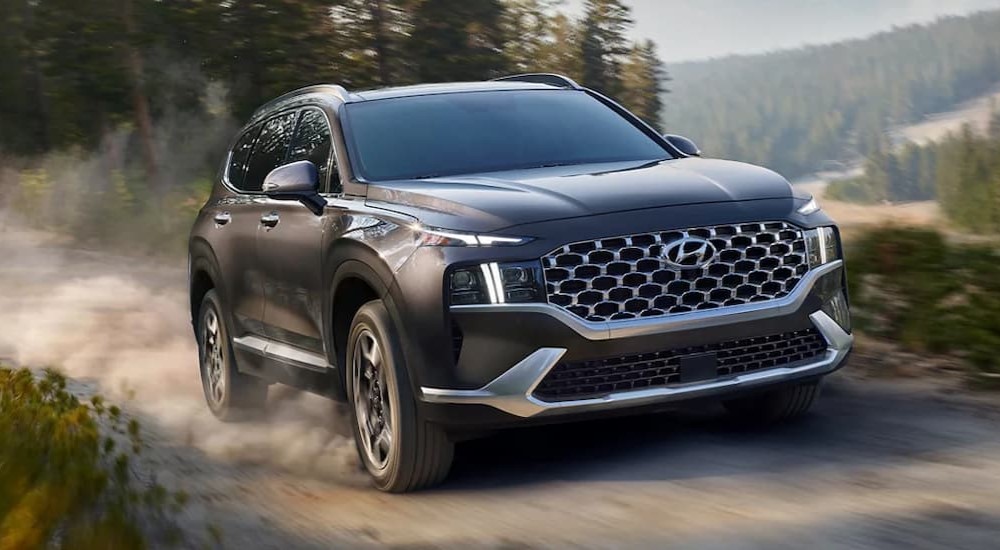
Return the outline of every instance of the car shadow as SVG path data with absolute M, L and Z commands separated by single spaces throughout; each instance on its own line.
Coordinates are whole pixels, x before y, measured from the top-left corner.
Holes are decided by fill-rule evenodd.
M 562 481 L 635 481 L 674 480 L 780 472 L 826 465 L 897 463 L 909 459 L 933 459 L 942 452 L 985 444 L 984 434 L 993 434 L 993 442 L 1000 438 L 995 419 L 976 417 L 952 403 L 930 398 L 929 394 L 894 388 L 884 382 L 869 384 L 862 381 L 835 379 L 825 385 L 822 396 L 810 414 L 795 422 L 764 429 L 748 429 L 733 422 L 717 403 L 674 412 L 504 431 L 493 436 L 459 444 L 452 474 L 440 491 L 478 490 Z M 954 430 L 955 424 L 968 426 L 969 422 L 989 422 L 980 429 Z

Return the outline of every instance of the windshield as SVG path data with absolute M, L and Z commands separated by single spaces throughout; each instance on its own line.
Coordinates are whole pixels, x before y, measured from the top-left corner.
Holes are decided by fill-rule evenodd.
M 377 100 L 344 105 L 344 119 L 349 128 L 351 154 L 357 171 L 365 180 L 376 181 L 434 177 L 550 166 L 627 161 L 650 161 L 669 158 L 669 153 L 653 139 L 615 111 L 583 91 L 548 90 L 453 93 Z

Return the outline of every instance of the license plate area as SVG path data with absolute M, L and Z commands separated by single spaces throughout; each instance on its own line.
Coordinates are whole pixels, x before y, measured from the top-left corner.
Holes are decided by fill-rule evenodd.
M 717 370 L 718 362 L 716 353 L 705 353 L 685 356 L 679 358 L 679 367 L 680 381 L 682 384 L 707 381 L 717 379 Z

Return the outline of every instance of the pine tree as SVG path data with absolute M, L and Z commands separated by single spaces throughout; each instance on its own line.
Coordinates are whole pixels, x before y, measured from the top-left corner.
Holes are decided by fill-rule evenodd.
M 617 97 L 623 92 L 621 70 L 623 61 L 629 53 L 629 45 L 626 34 L 633 22 L 630 15 L 630 9 L 620 0 L 587 0 L 585 4 L 585 15 L 582 23 L 581 40 L 581 52 L 583 67 L 582 84 L 613 97 Z
M 894 152 L 888 152 L 884 158 L 883 171 L 885 175 L 886 187 L 886 198 L 889 200 L 907 200 L 909 195 L 908 186 L 908 181 L 900 159 Z
M 553 0 L 504 0 L 501 24 L 505 39 L 504 48 L 504 55 L 508 69 L 514 73 L 539 72 L 553 72 L 545 67 L 542 52 L 552 41 L 553 12 L 554 4 Z
M 634 45 L 630 51 L 622 71 L 622 90 L 620 99 L 624 105 L 654 128 L 662 129 L 663 94 L 667 92 L 665 84 L 669 79 L 663 64 L 656 51 L 655 43 L 648 40 L 642 43 Z
M 413 0 L 343 0 L 332 9 L 333 34 L 334 42 L 331 50 L 336 81 L 346 86 L 355 88 L 391 85 L 414 81 L 415 75 L 407 66 L 407 60 L 404 44 L 412 29 L 411 13 Z
M 45 100 L 41 62 L 38 48 L 34 47 L 31 31 L 35 28 L 36 5 L 29 0 L 12 0 L 0 3 L 0 74 L 4 75 L 0 80 L 0 151 L 6 150 L 18 154 L 29 154 L 47 150 L 49 146 L 47 106 Z
M 121 0 L 121 15 L 122 27 L 125 33 L 122 42 L 127 76 L 131 90 L 133 117 L 138 133 L 140 144 L 140 149 L 144 164 L 147 181 L 154 182 L 161 192 L 163 182 L 158 176 L 157 156 L 155 149 L 152 118 L 144 56 L 142 49 L 142 37 L 133 0 Z
M 538 59 L 538 66 L 540 71 L 561 74 L 581 82 L 584 74 L 581 53 L 581 29 L 575 22 L 564 14 L 558 13 L 550 19 L 549 30 L 550 38 L 540 45 L 537 53 Z
M 417 8 L 413 18 L 413 31 L 406 45 L 416 67 L 418 79 L 423 82 L 483 80 L 499 76 L 505 71 L 505 62 L 502 52 L 504 42 L 500 25 L 504 9 L 498 0 L 425 0 Z
M 222 57 L 219 63 L 222 74 L 231 85 L 237 115 L 243 118 L 264 102 L 295 88 L 334 80 L 336 75 L 333 43 L 335 35 L 330 14 L 330 2 L 323 0 L 270 0 L 266 2 L 225 2 L 219 28 L 226 40 L 220 40 L 217 54 Z
M 988 134 L 992 140 L 1000 140 L 1000 108 L 994 108 L 988 127 Z

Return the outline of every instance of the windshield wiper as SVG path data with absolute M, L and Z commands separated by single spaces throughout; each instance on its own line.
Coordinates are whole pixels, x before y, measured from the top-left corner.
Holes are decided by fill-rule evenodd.
M 553 163 L 548 163 L 537 165 L 527 167 L 526 169 L 533 169 L 555 167 L 571 166 L 578 163 L 562 162 L 551 162 Z

